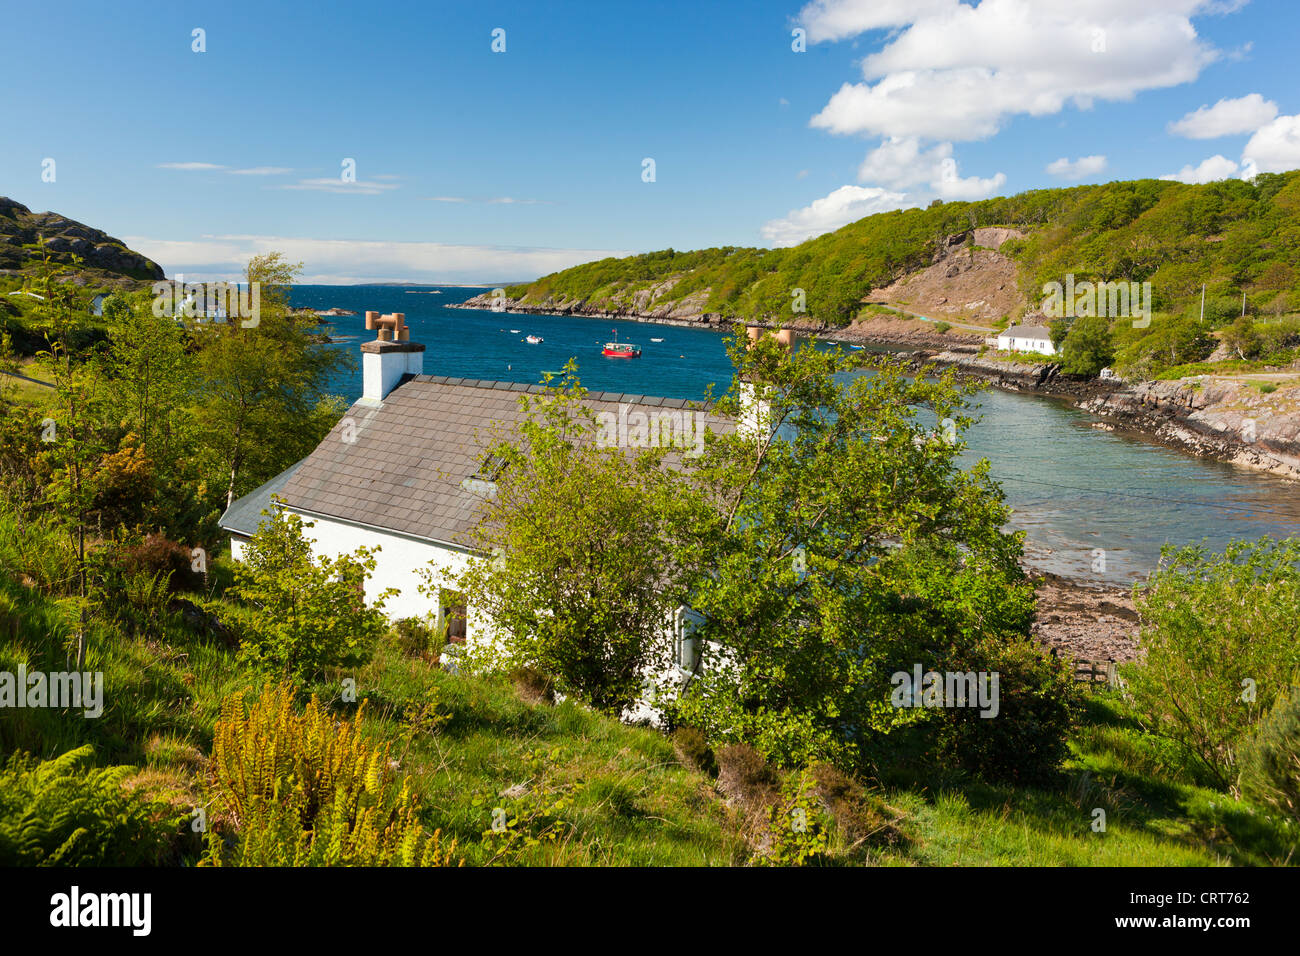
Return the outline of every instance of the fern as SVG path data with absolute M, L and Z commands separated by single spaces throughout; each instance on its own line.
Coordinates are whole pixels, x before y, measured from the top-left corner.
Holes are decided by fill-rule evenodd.
M 307 866 L 374 865 L 451 865 L 455 843 L 443 848 L 440 832 L 427 833 L 418 820 L 418 804 L 405 779 L 397 785 L 388 745 L 372 746 L 361 735 L 364 701 L 351 722 L 335 722 L 314 696 L 300 714 L 294 708 L 292 687 L 268 687 L 247 708 L 237 694 L 224 700 L 216 727 L 209 778 L 218 812 L 234 825 L 239 834 L 232 850 L 215 830 L 210 835 L 206 865 Z
M 0 771 L 0 866 L 96 866 L 155 865 L 168 861 L 174 837 L 180 832 L 184 814 L 123 787 L 123 781 L 137 770 L 129 766 L 98 768 L 87 766 L 93 756 L 93 748 L 84 746 L 42 763 L 26 755 L 13 756 Z

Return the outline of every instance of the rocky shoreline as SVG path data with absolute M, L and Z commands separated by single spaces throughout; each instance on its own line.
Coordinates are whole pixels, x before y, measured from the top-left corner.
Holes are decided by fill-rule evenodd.
M 1063 374 L 1055 363 L 1025 365 L 953 350 L 937 352 L 922 350 L 909 357 L 916 367 L 928 363 L 957 368 L 959 372 L 1002 389 L 1059 398 L 1101 419 L 1106 427 L 1191 454 L 1256 470 L 1293 480 L 1300 480 L 1300 384 L 1292 384 L 1266 393 L 1248 382 L 1202 376 L 1194 379 L 1129 383 L 1119 380 L 1097 380 Z
M 1054 574 L 1032 573 L 1031 578 L 1035 581 L 1038 605 L 1031 633 L 1040 644 L 1062 656 L 1068 656 L 1076 660 L 1130 662 L 1140 657 L 1138 643 L 1139 617 L 1130 590 L 1114 587 L 1088 586 Z

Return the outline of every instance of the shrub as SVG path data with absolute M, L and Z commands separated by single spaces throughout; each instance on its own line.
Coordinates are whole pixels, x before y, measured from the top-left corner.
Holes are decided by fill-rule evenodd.
M 158 533 L 150 533 L 136 543 L 123 546 L 117 550 L 115 563 L 128 577 L 139 574 L 165 575 L 170 578 L 171 587 L 191 589 L 201 586 L 203 577 L 192 569 L 191 549 Z
M 718 772 L 717 760 L 704 735 L 697 728 L 685 726 L 676 729 L 671 736 L 676 754 L 683 765 L 710 775 L 716 776 Z
M 167 614 L 172 571 L 158 572 L 141 571 L 123 575 L 113 575 L 91 594 L 91 603 L 97 615 L 105 621 L 118 626 L 129 635 L 158 636 Z
M 551 705 L 555 703 L 554 681 L 538 668 L 530 666 L 522 666 L 511 670 L 509 677 L 520 697 L 530 703 Z
M 848 846 L 850 852 L 863 844 L 880 845 L 895 845 L 906 839 L 898 826 L 899 814 L 872 796 L 858 780 L 843 773 L 829 763 L 818 763 L 809 768 L 816 785 L 816 791 Z
M 18 580 L 32 585 L 44 595 L 68 594 L 73 591 L 76 578 L 76 553 L 69 536 L 60 529 L 53 517 L 47 513 L 28 518 L 0 496 L 0 571 Z
M 1167 549 L 1138 604 L 1142 625 L 1140 640 L 1146 659 L 1128 673 L 1135 708 L 1151 732 L 1175 741 L 1192 763 L 1223 789 L 1235 778 L 1236 752 L 1253 727 L 1288 686 L 1300 665 L 1300 643 L 1296 639 L 1296 622 L 1300 615 L 1300 539 L 1273 540 L 1265 537 L 1256 543 L 1234 542 L 1220 555 L 1199 548 Z
M 951 324 L 943 321 L 935 322 L 935 329 L 938 334 L 945 334 L 952 328 Z
M 791 774 L 782 786 L 781 799 L 767 808 L 767 827 L 765 843 L 750 861 L 757 865 L 782 866 L 800 866 L 825 862 L 829 843 L 829 819 L 816 793 L 816 783 L 812 774 L 806 770 L 796 774 Z
M 1300 820 L 1300 692 L 1293 688 L 1288 694 L 1281 696 L 1242 749 L 1240 761 L 1240 789 L 1248 799 L 1271 808 L 1293 820 Z
M 1041 782 L 1052 776 L 1067 753 L 1067 737 L 1081 706 L 1071 668 L 1067 662 L 1047 657 L 1029 640 L 1024 640 L 1008 644 L 987 643 L 969 664 L 961 661 L 948 667 L 959 672 L 984 670 L 998 675 L 998 710 L 995 717 L 982 717 L 980 709 L 969 707 L 944 708 L 934 731 L 935 755 L 941 764 L 960 767 L 991 780 L 1022 782 Z
M 754 747 L 744 743 L 734 743 L 719 748 L 716 752 L 718 771 L 718 786 L 724 795 L 744 807 L 753 808 L 770 801 L 778 790 L 780 781 L 777 773 Z
M 388 590 L 367 607 L 363 585 L 374 568 L 374 549 L 363 549 L 331 559 L 315 559 L 302 531 L 309 526 L 299 516 L 276 508 L 245 547 L 245 560 L 236 566 L 234 592 L 253 612 L 245 627 L 244 657 L 260 669 L 292 678 L 312 676 L 329 667 L 357 667 L 369 660 L 378 639 L 388 628 L 381 610 Z
M 445 627 L 441 632 L 422 618 L 409 617 L 395 621 L 391 627 L 398 647 L 404 655 L 425 660 L 436 660 L 441 653 L 446 642 L 446 634 Z
M 158 865 L 171 861 L 174 840 L 179 836 L 186 815 L 123 787 L 123 781 L 137 770 L 129 766 L 99 768 L 88 766 L 94 749 L 84 746 L 42 763 L 27 755 L 14 755 L 0 770 L 0 866 L 111 866 Z
M 246 710 L 238 694 L 225 699 L 215 729 L 209 777 L 214 796 L 214 818 L 224 818 L 236 827 L 239 836 L 232 851 L 215 828 L 210 832 L 207 865 L 272 865 L 295 866 L 336 865 L 449 865 L 455 844 L 443 847 L 439 831 L 429 835 L 418 821 L 418 805 L 405 779 L 397 784 L 388 745 L 373 747 L 361 737 L 364 701 L 351 723 L 335 723 L 314 695 L 302 713 L 295 712 L 291 687 L 267 687 Z

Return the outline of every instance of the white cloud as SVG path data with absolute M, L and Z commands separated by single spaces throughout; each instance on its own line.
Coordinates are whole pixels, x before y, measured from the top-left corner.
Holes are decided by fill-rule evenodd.
M 1287 116 L 1280 116 L 1256 131 L 1243 150 L 1243 164 L 1257 172 L 1282 172 L 1300 168 L 1300 114 Z
M 258 235 L 216 235 L 190 241 L 177 241 L 145 237 L 123 237 L 129 246 L 161 264 L 170 276 L 180 272 L 196 280 L 237 280 L 251 256 L 279 250 L 291 261 L 302 261 L 311 272 L 301 281 L 328 284 L 391 281 L 454 282 L 458 283 L 512 281 L 530 278 L 598 259 L 631 255 L 630 250 L 603 250 L 526 248 L 417 242 L 326 240 Z
M 304 190 L 357 195 L 377 195 L 386 191 L 400 188 L 398 184 L 386 182 L 359 180 L 345 181 L 337 176 L 299 180 L 298 183 L 281 185 L 273 188 L 292 190 Z
M 951 142 L 943 142 L 924 149 L 917 137 L 890 137 L 866 155 L 858 171 L 858 181 L 897 190 L 907 190 L 923 185 L 929 188 L 931 197 L 971 200 L 985 198 L 1005 183 L 1006 177 L 1000 172 L 989 178 L 959 176 Z M 908 197 L 918 202 L 923 196 Z
M 1161 176 L 1161 180 L 1171 180 L 1191 184 L 1202 184 L 1230 178 L 1237 174 L 1239 170 L 1238 163 L 1221 155 L 1216 155 L 1206 159 L 1196 166 L 1187 165 L 1177 173 Z
M 768 221 L 760 230 L 763 238 L 778 247 L 795 245 L 808 238 L 834 230 L 866 216 L 914 205 L 904 194 L 879 188 L 846 185 L 800 209 L 790 211 L 785 217 Z
M 475 199 L 467 197 L 447 196 L 432 196 L 420 198 L 425 201 L 460 204 L 475 203 L 481 202 L 492 205 L 525 205 L 554 204 L 552 200 L 528 199 L 504 196 L 485 199 Z
M 923 150 L 918 137 L 889 137 L 867 154 L 858 170 L 859 182 L 879 184 L 896 189 L 906 189 L 938 179 L 941 174 L 940 167 L 952 154 L 952 144 L 948 142 L 941 143 L 928 150 Z
M 964 200 L 971 201 L 987 198 L 999 189 L 1006 181 L 1006 175 L 1000 172 L 989 178 L 973 177 L 961 178 L 956 176 L 954 165 L 950 173 L 946 172 L 937 180 L 931 183 L 931 188 L 944 200 Z
M 1048 164 L 1045 169 L 1049 174 L 1071 180 L 1078 180 L 1099 174 L 1107 168 L 1107 158 L 1103 155 L 1082 156 L 1077 160 L 1071 160 L 1066 157 L 1060 158 Z
M 254 176 L 281 175 L 293 172 L 292 168 L 268 166 L 255 167 L 229 170 L 230 174 L 237 175 L 250 175 Z
M 1189 17 L 1210 10 L 1204 0 L 1146 0 L 1141 5 L 1123 0 L 984 0 L 974 7 L 951 0 L 929 0 L 919 3 L 871 0 L 819 0 L 803 9 L 799 18 L 813 40 L 842 39 L 870 29 L 892 28 L 896 31 L 879 51 L 862 60 L 863 82 L 845 83 L 810 124 L 841 135 L 858 133 L 948 141 L 978 140 L 994 135 L 1008 117 L 1021 114 L 1043 116 L 1058 113 L 1069 104 L 1088 109 L 1095 100 L 1127 101 L 1142 91 L 1190 82 L 1220 54 L 1198 37 Z
M 157 168 L 187 171 L 216 170 L 225 169 L 223 165 L 200 162 L 169 162 L 157 164 Z
M 1212 106 L 1204 105 L 1168 125 L 1168 133 L 1192 139 L 1207 139 L 1253 132 L 1273 120 L 1278 115 L 1278 106 L 1272 101 L 1266 100 L 1257 92 L 1235 99 L 1223 98 Z
M 846 2 L 842 0 L 815 0 L 800 11 L 797 20 L 807 31 L 809 41 L 814 43 L 851 37 L 870 30 L 891 28 L 905 25 L 920 16 L 942 14 L 953 6 L 952 0 L 875 0 L 871 2 Z

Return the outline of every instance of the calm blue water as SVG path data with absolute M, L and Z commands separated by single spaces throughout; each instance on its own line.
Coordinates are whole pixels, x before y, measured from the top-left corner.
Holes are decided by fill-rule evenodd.
M 1097 419 L 1056 400 L 988 390 L 980 395 L 981 422 L 966 434 L 971 461 L 986 456 L 1014 511 L 1012 526 L 1027 531 L 1026 552 L 1033 566 L 1081 579 L 1121 583 L 1144 577 L 1158 560 L 1161 544 L 1205 543 L 1219 549 L 1231 539 L 1300 533 L 1300 486 L 1238 467 L 1201 460 L 1128 436 L 1089 427 Z M 576 356 L 582 385 L 591 390 L 699 399 L 711 382 L 717 395 L 725 391 L 732 375 L 721 335 L 707 330 L 602 319 L 521 315 L 445 308 L 483 290 L 445 287 L 415 287 L 439 295 L 414 294 L 403 287 L 299 286 L 292 295 L 295 306 L 404 312 L 414 340 L 426 344 L 425 373 L 532 383 Z M 353 353 L 366 338 L 363 315 L 332 319 L 337 348 Z M 611 332 L 644 348 L 640 360 L 606 359 L 599 352 Z M 336 383 L 337 392 L 351 401 L 361 394 L 360 365 Z M 1105 571 L 1096 571 L 1097 549 L 1104 550 Z M 521 341 L 529 333 L 545 338 L 539 346 Z

